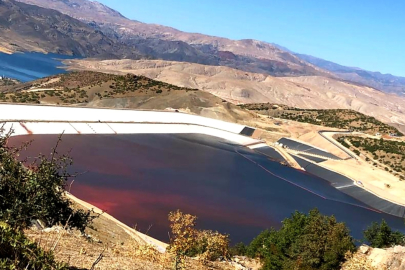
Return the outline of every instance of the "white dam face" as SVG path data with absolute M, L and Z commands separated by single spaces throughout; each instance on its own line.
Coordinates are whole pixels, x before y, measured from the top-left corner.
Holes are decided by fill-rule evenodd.
M 233 142 L 243 145 L 251 145 L 260 143 L 260 141 L 239 134 L 247 127 L 241 125 L 177 112 L 163 111 L 142 111 L 101 109 L 43 106 L 33 106 L 0 104 L 0 122 L 6 123 L 3 127 L 4 131 L 14 130 L 13 135 L 44 134 L 146 134 L 191 133 L 208 135 L 226 139 Z

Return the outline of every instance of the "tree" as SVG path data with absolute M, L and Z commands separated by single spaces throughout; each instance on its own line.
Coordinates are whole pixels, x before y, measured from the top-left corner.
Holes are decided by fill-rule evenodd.
M 72 207 L 72 203 L 64 194 L 67 181 L 69 176 L 66 168 L 73 162 L 70 158 L 64 155 L 59 157 L 55 148 L 50 158 L 40 155 L 35 162 L 27 166 L 17 160 L 20 151 L 25 148 L 27 144 L 19 148 L 6 146 L 8 136 L 0 135 L 0 221 L 4 222 L 14 229 L 18 230 L 22 230 L 31 225 L 32 220 L 40 220 L 49 226 L 60 224 L 69 228 L 75 228 L 83 232 L 95 217 L 92 211 L 76 210 Z
M 373 222 L 363 233 L 366 240 L 372 247 L 377 248 L 383 248 L 390 247 L 394 245 L 403 245 L 405 242 L 405 236 L 401 233 L 397 231 L 393 231 L 388 225 L 385 220 L 382 220 L 381 224 L 376 223 L 378 222 Z
M 23 232 L 16 231 L 9 227 L 7 224 L 0 222 L 0 269 L 32 269 L 55 270 L 67 270 L 68 268 L 65 264 L 56 262 L 51 251 L 45 251 L 38 246 L 38 244 L 28 239 Z
M 248 255 L 255 257 L 259 257 L 263 263 L 263 269 L 323 269 L 328 270 L 335 269 L 339 269 L 345 258 L 345 254 L 349 251 L 354 251 L 355 247 L 353 240 L 349 233 L 349 230 L 344 223 L 338 223 L 334 216 L 324 216 L 316 209 L 310 211 L 308 215 L 296 211 L 291 217 L 284 220 L 280 230 L 271 229 L 263 232 L 253 240 L 248 249 Z

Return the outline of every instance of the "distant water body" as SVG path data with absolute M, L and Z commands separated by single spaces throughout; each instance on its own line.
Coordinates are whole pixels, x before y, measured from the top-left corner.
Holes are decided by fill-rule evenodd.
M 70 56 L 54 54 L 47 54 L 28 52 L 30 53 L 17 53 L 9 55 L 9 54 L 0 53 L 0 76 L 4 76 L 15 79 L 25 82 L 33 80 L 44 77 L 66 72 L 63 68 L 62 69 L 63 65 L 62 61 L 68 59 L 73 59 L 74 57 Z

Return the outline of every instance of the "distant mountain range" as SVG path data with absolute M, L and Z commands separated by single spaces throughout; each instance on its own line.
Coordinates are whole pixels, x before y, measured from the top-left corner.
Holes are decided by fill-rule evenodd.
M 386 92 L 399 94 L 405 96 L 405 78 L 403 77 L 394 76 L 390 74 L 383 74 L 379 72 L 373 72 L 357 68 L 350 67 L 344 66 L 325 60 L 308 55 L 300 54 L 294 54 L 304 60 L 316 66 L 331 72 L 340 78 L 347 81 L 364 85 Z
M 46 38 L 42 43 L 50 42 L 49 46 L 39 46 L 48 51 L 73 54 L 68 48 L 75 48 L 74 53 L 83 56 L 95 56 L 101 58 L 130 58 L 135 59 L 140 57 L 154 59 L 188 62 L 216 66 L 226 66 L 248 72 L 268 74 L 274 76 L 319 76 L 347 81 L 359 85 L 369 86 L 382 91 L 401 95 L 405 95 L 405 78 L 373 72 L 355 68 L 346 67 L 308 55 L 296 54 L 281 46 L 265 42 L 250 39 L 242 40 L 234 40 L 195 33 L 186 33 L 173 28 L 154 24 L 148 24 L 126 18 L 118 12 L 106 6 L 95 1 L 83 0 L 18 0 L 18 1 L 42 7 L 58 11 L 68 16 L 59 15 L 59 25 L 62 20 L 69 21 L 69 29 L 73 31 L 78 30 L 85 32 L 81 35 L 74 35 L 64 32 L 69 38 L 79 43 L 73 47 L 71 42 L 65 49 L 62 43 L 58 48 L 52 48 L 53 42 L 60 39 L 52 38 L 52 34 L 48 34 Z M 34 23 L 30 23 L 29 31 L 22 31 L 21 36 L 34 33 L 40 35 L 40 31 L 35 30 Z M 41 23 L 49 25 L 56 24 L 43 19 Z M 4 27 L 7 22 L 0 19 L 0 26 Z M 11 0 L 0 0 L 0 3 L 12 3 Z M 82 43 L 89 38 L 88 37 L 92 37 L 88 45 Z M 11 20 L 11 24 L 18 25 L 18 21 Z M 78 25 L 78 19 L 82 24 Z M 23 10 L 28 9 L 25 5 Z

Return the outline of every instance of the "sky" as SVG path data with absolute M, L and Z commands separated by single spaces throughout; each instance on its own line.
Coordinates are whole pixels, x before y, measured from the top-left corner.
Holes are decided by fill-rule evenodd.
M 147 23 L 154 23 L 173 27 L 186 32 L 195 32 L 234 39 L 242 39 L 249 38 L 278 44 L 295 52 L 307 54 L 348 66 L 361 68 L 372 71 L 377 71 L 405 77 L 405 1 L 401 0 L 279 0 L 253 0 L 247 1 L 235 0 L 97 0 L 120 12 L 128 18 Z

